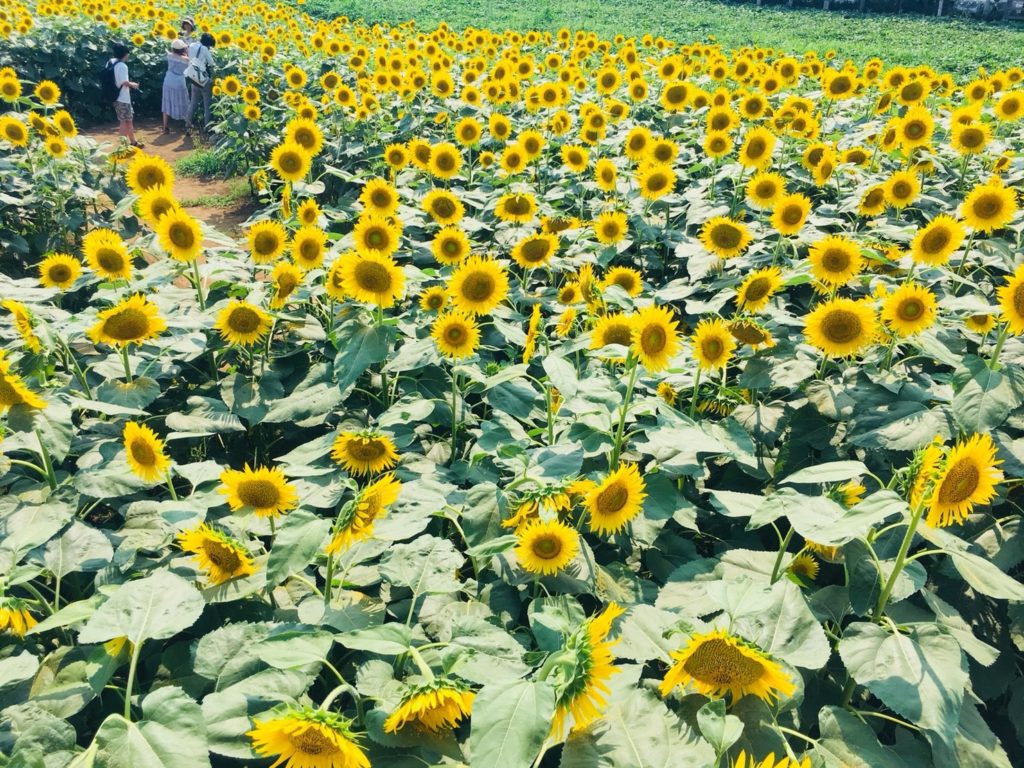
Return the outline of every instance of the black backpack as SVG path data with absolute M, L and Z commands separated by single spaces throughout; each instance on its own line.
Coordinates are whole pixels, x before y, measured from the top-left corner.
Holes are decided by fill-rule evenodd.
M 114 71 L 114 65 L 109 60 L 99 74 L 99 78 L 102 91 L 102 95 L 105 103 L 114 103 L 118 98 L 120 91 L 116 83 Z

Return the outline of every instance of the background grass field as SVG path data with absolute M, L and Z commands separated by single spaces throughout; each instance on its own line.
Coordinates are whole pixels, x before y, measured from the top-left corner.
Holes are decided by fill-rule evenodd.
M 980 64 L 991 70 L 1021 64 L 1024 59 L 1024 26 L 1020 23 L 990 23 L 962 19 L 909 15 L 900 16 L 726 4 L 704 0 L 528 0 L 450 0 L 446 3 L 424 0 L 309 0 L 304 9 L 316 15 L 331 16 L 342 14 L 370 22 L 400 23 L 414 18 L 420 28 L 432 28 L 442 20 L 457 28 L 482 25 L 494 29 L 589 29 L 608 37 L 620 33 L 638 37 L 647 33 L 666 36 L 678 42 L 690 42 L 714 35 L 726 49 L 751 44 L 801 52 L 808 49 L 837 51 L 838 56 L 861 62 L 876 55 L 893 64 L 928 64 L 962 78 L 972 76 Z

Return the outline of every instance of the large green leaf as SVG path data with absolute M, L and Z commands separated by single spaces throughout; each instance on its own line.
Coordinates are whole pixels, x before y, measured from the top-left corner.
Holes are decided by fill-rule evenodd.
M 894 753 L 879 742 L 873 730 L 866 724 L 850 713 L 836 706 L 825 706 L 818 714 L 819 729 L 820 733 L 818 743 L 812 753 L 820 756 L 827 768 L 875 768 L 882 765 L 888 768 L 905 768 L 905 763 Z
M 179 688 L 171 686 L 157 689 L 142 700 L 143 719 L 138 722 L 129 722 L 119 715 L 111 715 L 105 720 L 96 734 L 97 751 L 96 762 L 97 768 L 178 768 L 183 765 L 198 768 L 210 765 L 206 736 L 206 723 L 199 705 Z
M 267 563 L 266 577 L 268 585 L 275 586 L 294 574 L 308 566 L 322 547 L 331 525 L 329 520 L 317 516 L 305 510 L 300 509 L 285 516 L 275 538 Z
M 338 331 L 336 343 L 339 351 L 335 358 L 333 375 L 339 394 L 345 393 L 370 366 L 386 359 L 395 335 L 395 328 L 388 326 L 351 324 Z
M 150 639 L 166 639 L 191 626 L 199 617 L 205 606 L 202 595 L 190 582 L 168 571 L 161 570 L 148 577 L 121 585 L 106 602 L 101 605 L 79 631 L 79 640 L 83 643 L 100 643 L 118 637 L 126 637 L 136 645 Z
M 964 431 L 986 433 L 1002 424 L 1010 413 L 1024 401 L 1024 377 L 1011 368 L 1001 372 L 991 370 L 985 360 L 969 355 L 953 376 L 952 382 L 956 391 L 952 403 L 953 414 Z
M 552 717 L 555 710 L 555 691 L 548 683 L 523 680 L 489 683 L 478 692 L 474 701 L 470 740 L 471 768 L 530 768 L 551 728 Z
M 464 558 L 449 540 L 426 535 L 408 543 L 398 544 L 391 548 L 381 560 L 380 573 L 389 583 L 410 588 L 415 595 L 444 594 L 459 590 L 461 585 L 455 574 L 463 566 Z

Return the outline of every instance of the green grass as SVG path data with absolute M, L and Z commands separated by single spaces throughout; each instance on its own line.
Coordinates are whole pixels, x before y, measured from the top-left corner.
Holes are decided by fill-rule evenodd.
M 227 178 L 236 173 L 235 164 L 229 156 L 224 153 L 210 148 L 201 147 L 175 163 L 175 171 L 183 176 L 206 178 Z
M 877 55 L 892 64 L 926 64 L 968 79 L 980 64 L 991 70 L 1020 64 L 1024 41 L 1024 26 L 1020 23 L 992 23 L 954 18 L 939 18 L 917 15 L 889 15 L 803 9 L 717 3 L 706 0 L 506 0 L 451 0 L 445 4 L 429 0 L 310 0 L 303 9 L 320 16 L 345 15 L 371 22 L 400 23 L 414 18 L 421 29 L 432 29 L 441 20 L 458 29 L 473 25 L 498 30 L 557 29 L 561 27 L 591 30 L 609 38 L 620 32 L 630 36 L 661 35 L 681 43 L 692 42 L 714 35 L 726 49 L 752 44 L 797 52 L 834 49 L 840 57 L 860 62 Z
M 241 200 L 248 198 L 251 192 L 247 178 L 238 178 L 231 182 L 227 192 L 219 194 L 210 194 L 182 199 L 180 203 L 182 207 L 206 207 L 210 208 L 229 207 Z

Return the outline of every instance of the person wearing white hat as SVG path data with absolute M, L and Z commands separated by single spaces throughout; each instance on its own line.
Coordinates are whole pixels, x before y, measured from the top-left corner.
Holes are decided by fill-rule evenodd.
M 165 134 L 170 133 L 169 120 L 187 120 L 190 101 L 185 78 L 185 73 L 189 65 L 189 59 L 187 55 L 187 43 L 180 38 L 172 41 L 170 49 L 167 53 L 167 71 L 164 78 L 162 96 L 163 130 Z

